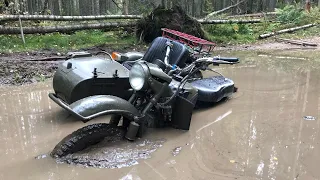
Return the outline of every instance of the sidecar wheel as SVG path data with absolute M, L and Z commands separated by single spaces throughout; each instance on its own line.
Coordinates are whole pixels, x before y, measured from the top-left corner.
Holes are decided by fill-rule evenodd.
M 67 136 L 58 143 L 50 154 L 52 157 L 57 158 L 65 156 L 82 150 L 90 146 L 98 143 L 104 139 L 104 138 L 109 136 L 112 137 L 124 137 L 125 133 L 125 130 L 121 128 L 111 124 L 99 123 L 100 124 L 95 124 L 89 125 L 75 131 Z

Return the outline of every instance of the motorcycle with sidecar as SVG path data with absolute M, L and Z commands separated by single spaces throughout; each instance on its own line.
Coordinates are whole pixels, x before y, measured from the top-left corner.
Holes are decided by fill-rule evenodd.
M 196 103 L 203 102 L 217 102 L 224 98 L 229 97 L 234 93 L 236 89 L 232 80 L 220 75 L 204 78 L 198 73 L 205 70 L 215 71 L 209 68 L 210 65 L 231 64 L 238 63 L 238 58 L 204 57 L 198 58 L 192 57 L 184 44 L 165 37 L 158 37 L 153 42 L 145 54 L 133 52 L 122 54 L 110 55 L 110 59 L 97 58 L 87 53 L 71 53 L 71 58 L 60 65 L 54 77 L 53 82 L 54 93 L 50 93 L 49 97 L 60 106 L 77 118 L 85 122 L 102 115 L 111 115 L 110 122 L 86 126 L 74 132 L 66 137 L 57 144 L 51 153 L 52 157 L 61 157 L 76 152 L 99 142 L 108 136 L 123 136 L 129 140 L 134 140 L 143 135 L 148 128 L 156 128 L 170 126 L 179 129 L 188 130 L 191 122 L 192 112 Z
M 159 60 L 163 61 L 167 60 L 169 64 L 183 68 L 195 60 L 196 58 L 192 56 L 188 49 L 184 44 L 165 37 L 157 37 L 152 43 L 145 54 L 138 52 L 130 52 L 119 55 L 114 53 L 107 58 L 106 59 L 92 56 L 92 54 L 80 52 L 69 53 L 70 59 L 60 64 L 53 78 L 53 85 L 54 93 L 49 95 L 52 100 L 61 106 L 61 103 L 65 104 L 70 104 L 76 101 L 92 95 L 102 95 L 107 94 L 117 96 L 127 100 L 129 99 L 133 92 L 128 80 L 131 67 L 136 61 L 142 59 L 148 62 L 152 63 Z M 222 76 L 216 76 L 207 78 L 203 78 L 201 71 L 199 70 L 189 78 L 194 80 L 191 82 L 199 91 L 198 102 L 217 102 L 233 93 L 234 89 L 234 82 L 231 80 Z M 214 57 L 218 59 L 237 62 L 239 58 Z M 183 73 L 181 78 L 185 76 Z
M 110 122 L 88 125 L 74 132 L 66 137 L 58 143 L 51 153 L 52 157 L 62 157 L 81 150 L 89 146 L 97 143 L 101 141 L 106 137 L 119 136 L 123 136 L 127 139 L 132 141 L 144 134 L 148 128 L 171 127 L 184 130 L 189 130 L 193 109 L 198 97 L 198 90 L 188 82 L 188 78 L 200 69 L 209 65 L 232 64 L 237 63 L 207 57 L 198 59 L 184 68 L 174 67 L 162 61 L 157 61 L 157 63 L 149 63 L 142 60 L 135 62 L 129 73 L 129 82 L 134 92 L 131 97 L 127 100 L 111 95 L 100 95 L 90 96 L 75 102 L 69 105 L 64 104 L 64 108 L 76 117 L 85 122 L 102 115 L 112 115 Z M 179 74 L 188 73 L 184 78 L 180 80 Z M 170 72 L 165 72 L 167 66 L 171 68 Z M 122 125 L 118 126 L 122 117 Z

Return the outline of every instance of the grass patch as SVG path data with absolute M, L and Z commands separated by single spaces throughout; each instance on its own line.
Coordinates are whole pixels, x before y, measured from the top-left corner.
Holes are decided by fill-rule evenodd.
M 29 35 L 25 35 L 26 43 L 27 44 L 23 45 L 20 35 L 0 35 L 0 52 L 16 52 L 45 49 L 46 50 L 63 52 L 101 45 L 112 45 L 113 47 L 121 49 L 125 45 L 132 48 L 134 44 L 138 44 L 134 34 L 125 34 L 122 30 L 107 32 L 99 30 L 86 30 L 84 31 L 78 31 L 72 34 L 54 33 L 42 35 L 38 34 Z M 278 14 L 275 20 L 278 22 L 272 22 L 264 21 L 263 23 L 249 24 L 228 24 L 208 25 L 204 25 L 203 28 L 205 30 L 207 39 L 208 39 L 219 44 L 224 44 L 233 45 L 254 43 L 262 40 L 258 40 L 259 35 L 306 24 L 313 23 L 320 23 L 320 9 L 316 7 L 311 9 L 311 13 L 307 13 L 297 5 L 295 6 L 290 5 L 276 10 Z M 288 33 L 280 35 L 280 37 L 293 38 L 304 38 L 317 35 L 320 33 L 320 27 L 315 27 L 303 30 L 299 30 L 293 33 Z M 225 19 L 226 15 L 223 14 L 216 17 L 218 19 Z M 47 21 L 40 25 L 50 25 Z M 274 38 L 268 38 L 264 41 L 272 40 Z
M 259 35 L 272 32 L 294 27 L 303 25 L 311 23 L 320 23 L 320 9 L 317 7 L 312 8 L 310 13 L 306 12 L 298 6 L 289 5 L 277 10 L 278 16 L 273 20 L 277 22 L 264 21 L 263 23 L 251 24 L 229 24 L 209 25 L 205 25 L 204 28 L 206 32 L 206 37 L 210 40 L 222 44 L 229 44 L 234 45 L 241 44 L 245 44 L 257 42 Z M 292 33 L 287 33 L 279 35 L 280 37 L 303 38 L 319 35 L 320 31 L 319 25 L 315 27 L 310 28 L 303 30 L 299 30 Z
M 250 25 L 236 24 L 223 24 L 219 25 L 208 25 L 204 26 L 205 30 L 206 30 L 208 39 L 217 43 L 235 44 L 246 43 L 254 42 L 255 40 L 254 30 Z
M 111 44 L 115 45 L 118 44 L 126 44 L 128 45 L 136 43 L 136 39 L 134 35 L 125 34 L 121 31 L 117 31 L 105 32 L 98 30 L 87 30 L 83 31 L 80 31 L 70 34 L 54 33 L 42 35 L 26 35 L 25 38 L 26 43 L 24 46 L 20 35 L 0 35 L 0 52 L 17 52 L 43 49 L 48 50 L 66 52 L 66 51 L 73 50 L 90 47 L 98 45 Z

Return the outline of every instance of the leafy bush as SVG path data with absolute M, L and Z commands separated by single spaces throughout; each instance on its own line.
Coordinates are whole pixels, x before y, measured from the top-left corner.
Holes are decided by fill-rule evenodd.
M 314 7 L 313 9 L 312 7 L 310 13 L 306 12 L 304 14 L 304 22 L 309 23 L 320 23 L 320 8 L 318 7 Z
M 254 41 L 254 31 L 250 25 L 244 24 L 220 24 L 218 25 L 209 25 L 205 27 L 206 31 L 207 31 L 207 35 L 209 38 L 211 40 L 219 43 L 222 42 L 226 43 L 231 42 L 245 43 Z
M 278 30 L 278 29 L 280 26 L 281 28 L 280 23 L 269 23 L 265 31 L 266 32 L 272 32 Z
M 277 19 L 280 23 L 285 24 L 291 23 L 292 24 L 299 24 L 304 20 L 305 16 L 304 12 L 303 14 L 303 9 L 299 8 L 299 6 L 295 5 L 288 5 L 281 9 L 276 9 L 277 17 Z

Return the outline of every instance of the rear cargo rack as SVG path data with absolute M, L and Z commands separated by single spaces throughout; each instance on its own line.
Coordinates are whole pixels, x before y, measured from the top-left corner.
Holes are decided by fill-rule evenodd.
M 162 28 L 162 36 L 179 42 L 187 46 L 189 50 L 192 54 L 192 56 L 197 56 L 195 57 L 202 56 L 211 55 L 211 53 L 216 45 L 215 43 L 196 37 L 195 36 L 180 32 L 175 30 L 164 28 Z

